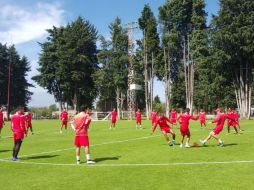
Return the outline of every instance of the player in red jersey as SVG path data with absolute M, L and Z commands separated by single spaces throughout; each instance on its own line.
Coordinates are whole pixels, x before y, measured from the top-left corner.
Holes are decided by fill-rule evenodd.
M 25 115 L 25 124 L 27 132 L 28 134 L 28 129 L 30 129 L 30 130 L 33 135 L 32 121 L 32 115 L 30 111 L 28 109 L 28 111 Z
M 65 126 L 65 131 L 67 131 L 67 127 L 68 117 L 68 111 L 67 113 L 66 109 L 65 107 L 63 112 L 61 112 L 60 116 L 61 124 L 60 133 L 62 133 L 63 126 L 64 128 Z
M 4 120 L 3 109 L 4 108 L 0 107 L 0 138 L 1 136 L 1 132 L 4 124 L 5 124 Z
M 25 121 L 23 113 L 24 113 L 24 109 L 23 107 L 19 107 L 18 111 L 15 114 L 10 116 L 11 118 L 11 127 L 13 134 L 14 140 L 13 155 L 12 160 L 14 161 L 18 160 L 18 154 L 21 147 L 22 142 L 24 138 L 25 133 L 26 135 Z
M 142 129 L 141 123 L 142 117 L 142 115 L 139 108 L 135 114 L 136 122 L 136 129 L 139 129 L 137 128 Z
M 206 138 L 205 140 L 200 140 L 200 141 L 204 146 L 208 140 L 212 137 L 219 142 L 219 146 L 224 146 L 224 142 L 218 137 L 218 134 L 223 130 L 224 124 L 226 119 L 230 119 L 234 120 L 237 123 L 238 126 L 240 124 L 236 121 L 234 119 L 234 118 L 225 114 L 221 112 L 221 108 L 218 108 L 215 110 L 217 114 L 216 119 L 212 121 L 212 123 L 216 123 L 216 126 L 209 134 Z
M 81 108 L 81 112 L 75 116 L 71 122 L 71 126 L 75 132 L 75 137 L 74 144 L 76 147 L 76 154 L 77 164 L 80 164 L 80 148 L 83 146 L 85 148 L 85 152 L 86 156 L 87 164 L 94 164 L 95 162 L 91 160 L 90 159 L 90 152 L 89 143 L 88 130 L 91 120 L 91 118 L 89 114 L 89 109 L 86 108 L 82 106 Z
M 203 126 L 203 124 L 205 128 L 206 126 L 206 112 L 202 109 L 201 108 L 199 115 L 200 125 L 202 129 Z
M 199 118 L 199 116 L 197 116 L 195 117 L 189 114 L 190 110 L 189 108 L 186 108 L 185 112 L 178 117 L 177 119 L 180 124 L 180 132 L 182 136 L 182 138 L 180 146 L 181 148 L 185 145 L 183 145 L 184 143 L 184 139 L 186 135 L 187 137 L 186 143 L 185 146 L 187 148 L 191 147 L 189 145 L 190 138 L 191 134 L 190 136 L 189 124 L 189 120 L 198 120 Z
M 113 108 L 113 111 L 111 113 L 111 122 L 110 129 L 115 128 L 115 126 L 117 118 L 117 113 L 115 108 Z
M 234 120 L 232 119 L 228 119 L 227 127 L 228 131 L 228 135 L 230 132 L 230 128 L 232 125 L 234 129 L 236 134 L 238 134 L 238 131 L 236 125 L 237 125 L 236 122 L 238 119 L 238 114 L 234 111 L 233 107 L 232 109 L 230 108 L 228 108 L 228 110 L 226 114 L 228 117 L 233 118 L 234 118 Z
M 171 112 L 170 113 L 170 120 L 173 128 L 174 125 L 178 126 L 177 125 L 177 121 L 176 123 L 177 119 L 177 116 L 178 114 L 175 108 L 172 108 Z
M 170 120 L 161 112 L 159 112 L 159 117 L 157 117 L 157 119 L 153 127 L 151 134 L 153 134 L 158 125 L 159 125 L 163 135 L 164 135 L 165 138 L 169 146 L 171 146 L 175 145 L 175 134 L 173 130 L 171 128 L 167 123 L 171 123 L 172 124 Z M 171 133 L 172 135 L 173 140 L 171 142 L 170 140 L 167 134 L 167 133 Z
M 150 115 L 150 119 L 152 123 L 152 127 L 153 127 L 156 121 L 157 117 L 157 112 L 154 110 L 153 110 Z

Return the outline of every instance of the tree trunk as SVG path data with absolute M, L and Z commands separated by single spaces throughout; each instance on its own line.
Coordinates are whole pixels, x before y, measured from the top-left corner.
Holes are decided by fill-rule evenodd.
M 150 104 L 151 102 L 150 111 L 154 110 L 153 109 L 153 94 L 154 80 L 154 54 L 152 51 L 152 60 L 151 75 L 151 83 L 150 81 L 151 87 L 151 95 L 150 98 L 151 96 Z M 150 116 L 150 113 L 149 114 Z
M 119 120 L 121 117 L 120 112 L 121 114 L 121 108 L 120 110 L 121 104 L 120 93 L 120 89 L 118 86 L 116 89 L 116 95 L 117 109 L 117 116 Z
M 77 96 L 77 92 L 75 88 L 75 90 L 73 100 L 72 101 L 74 110 L 77 114 L 77 102 L 78 104 Z
M 144 78 L 145 82 L 144 80 L 145 90 L 145 96 L 146 112 L 146 117 L 149 118 L 149 109 L 148 94 L 148 70 L 147 66 L 148 68 L 147 63 L 147 54 L 146 39 L 146 31 L 144 31 L 144 43 L 143 41 L 144 45 L 143 43 L 144 49 L 144 72 L 145 80 Z
M 169 116 L 169 112 L 170 106 L 169 102 L 170 90 L 170 84 L 169 86 L 170 78 L 170 62 L 169 58 L 168 53 L 167 54 L 164 46 L 164 68 L 165 72 L 164 77 L 164 86 L 165 92 L 164 90 L 165 94 L 165 101 L 166 115 Z

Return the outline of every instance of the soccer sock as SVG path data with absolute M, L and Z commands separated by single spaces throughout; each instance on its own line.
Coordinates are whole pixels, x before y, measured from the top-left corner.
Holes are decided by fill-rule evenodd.
M 220 143 L 224 142 L 220 139 L 218 139 L 219 143 Z
M 14 154 L 14 158 L 17 158 L 18 156 L 19 151 L 22 143 L 22 140 L 20 139 L 18 139 L 16 144 L 15 147 Z
M 90 154 L 86 154 L 86 159 L 87 161 L 90 160 Z
M 77 155 L 76 157 L 77 161 L 80 161 L 80 156 Z

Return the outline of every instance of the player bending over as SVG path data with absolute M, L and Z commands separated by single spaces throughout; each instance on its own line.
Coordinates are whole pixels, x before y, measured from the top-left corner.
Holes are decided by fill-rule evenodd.
M 71 126 L 75 132 L 75 139 L 74 143 L 76 147 L 76 156 L 77 164 L 80 164 L 80 148 L 83 146 L 85 148 L 85 152 L 86 156 L 87 164 L 94 164 L 95 162 L 90 160 L 90 152 L 89 143 L 88 130 L 91 120 L 91 118 L 89 114 L 89 109 L 86 108 L 82 106 L 81 108 L 81 112 L 75 116 L 74 117 L 71 123 Z
M 63 112 L 61 112 L 60 116 L 61 124 L 60 133 L 62 133 L 63 126 L 64 128 L 65 126 L 65 131 L 67 131 L 67 127 L 68 117 L 68 111 L 67 113 L 66 109 L 65 107 Z
M 27 114 L 25 114 L 24 118 L 25 116 L 25 126 L 28 134 L 28 129 L 30 129 L 30 130 L 33 135 L 32 121 L 32 115 L 30 111 L 28 110 Z
M 151 134 L 153 134 L 158 125 L 160 126 L 161 131 L 165 138 L 168 143 L 169 146 L 171 146 L 175 145 L 175 134 L 173 130 L 171 128 L 167 123 L 167 122 L 172 124 L 170 120 L 161 112 L 158 112 L 159 116 L 156 121 L 153 127 Z M 167 134 L 167 133 L 171 133 L 172 135 L 173 140 L 171 142 L 170 140 Z
M 201 109 L 199 114 L 200 126 L 202 130 L 204 124 L 205 129 L 206 127 L 206 113 L 207 112 L 203 111 L 203 109 Z
M 177 119 L 180 124 L 180 132 L 182 136 L 182 138 L 180 146 L 181 148 L 185 145 L 183 145 L 184 143 L 184 139 L 186 135 L 187 137 L 186 143 L 185 146 L 187 148 L 191 147 L 189 145 L 190 138 L 191 134 L 190 136 L 189 124 L 189 120 L 198 120 L 199 118 L 199 116 L 197 116 L 195 117 L 189 114 L 190 110 L 189 108 L 186 108 L 185 112 L 178 117 Z
M 142 117 L 142 115 L 139 108 L 135 114 L 136 120 L 136 129 L 139 129 L 137 128 L 142 129 L 141 123 Z
M 117 118 L 117 113 L 115 109 L 116 108 L 114 108 L 111 114 L 111 122 L 110 129 L 115 128 L 115 126 Z
M 12 158 L 13 162 L 14 161 L 18 160 L 18 154 L 20 150 L 21 146 L 22 143 L 25 135 L 26 134 L 25 121 L 23 113 L 24 113 L 24 109 L 23 107 L 19 107 L 17 112 L 15 114 L 10 116 L 11 118 L 11 128 L 13 133 L 14 143 Z
M 218 108 L 215 110 L 217 114 L 216 119 L 212 121 L 212 123 L 216 123 L 216 126 L 209 134 L 206 138 L 205 140 L 200 140 L 200 141 L 204 146 L 208 140 L 212 137 L 219 142 L 219 146 L 224 146 L 224 142 L 218 137 L 218 134 L 223 130 L 224 124 L 226 119 L 231 119 L 235 121 L 233 117 L 227 115 L 221 112 L 221 108 Z M 239 125 L 239 124 L 236 120 L 237 125 Z
M 0 138 L 1 136 L 1 132 L 4 124 L 5 124 L 4 120 L 3 109 L 4 108 L 0 107 Z

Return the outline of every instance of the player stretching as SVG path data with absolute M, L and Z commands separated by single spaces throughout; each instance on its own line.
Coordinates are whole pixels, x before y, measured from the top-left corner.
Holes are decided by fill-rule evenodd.
M 13 134 L 14 139 L 14 143 L 12 159 L 14 161 L 18 160 L 18 154 L 20 150 L 22 142 L 26 133 L 25 122 L 23 114 L 24 113 L 24 109 L 23 107 L 19 107 L 18 111 L 13 115 L 11 115 L 11 127 Z
M 66 109 L 65 107 L 63 112 L 61 112 L 60 116 L 61 124 L 60 133 L 62 133 L 63 125 L 65 127 L 65 131 L 67 131 L 67 127 L 68 117 L 68 111 L 67 113 Z
M 238 134 L 238 131 L 236 125 L 237 125 L 236 122 L 238 119 L 238 114 L 233 110 L 235 109 L 228 108 L 228 110 L 226 114 L 228 117 L 233 118 L 234 118 L 234 120 L 232 119 L 228 119 L 227 127 L 228 131 L 228 135 L 230 132 L 230 128 L 232 125 L 234 129 L 236 134 Z
M 167 122 L 172 124 L 170 120 L 165 116 L 164 115 L 162 112 L 159 112 L 159 116 L 156 121 L 152 130 L 151 134 L 153 134 L 157 126 L 160 125 L 160 128 L 165 138 L 168 143 L 169 146 L 171 146 L 175 145 L 175 134 L 173 130 L 171 128 L 167 123 Z M 167 134 L 167 133 L 171 133 L 172 135 L 173 140 L 171 142 L 170 140 Z
M 88 130 L 91 120 L 91 118 L 89 114 L 89 109 L 84 108 L 86 107 L 81 107 L 81 112 L 75 116 L 74 117 L 71 123 L 72 128 L 75 130 L 75 139 L 74 143 L 76 147 L 76 154 L 77 164 L 80 164 L 80 148 L 83 146 L 85 148 L 85 152 L 86 156 L 87 164 L 94 164 L 95 162 L 90 160 L 89 137 L 88 139 Z M 72 125 L 75 124 L 75 127 Z
M 4 116 L 2 110 L 3 112 L 3 108 L 1 106 L 0 108 L 0 136 L 1 138 L 1 133 L 4 123 L 5 125 L 4 120 Z
M 202 130 L 203 124 L 206 129 L 206 112 L 203 111 L 203 109 L 201 109 L 199 115 L 200 125 Z
M 176 124 L 177 118 L 177 114 L 178 114 L 175 108 L 173 108 L 170 113 L 170 119 L 172 126 L 172 128 L 175 124 L 177 127 L 177 122 Z
M 136 120 L 136 129 L 139 129 L 137 128 L 142 129 L 141 125 L 142 115 L 140 111 L 140 110 L 139 108 L 135 114 Z
M 177 119 L 180 124 L 180 132 L 182 136 L 182 138 L 180 146 L 181 148 L 184 147 L 184 139 L 186 135 L 187 137 L 186 143 L 185 146 L 187 148 L 191 147 L 189 145 L 190 138 L 191 134 L 190 136 L 189 124 L 189 120 L 198 120 L 199 118 L 199 116 L 197 116 L 195 117 L 189 114 L 190 110 L 189 108 L 186 108 L 185 112 L 178 117 Z
M 30 128 L 31 133 L 34 134 L 33 131 L 32 124 L 31 120 L 32 122 L 32 115 L 30 111 L 28 110 L 27 114 L 25 114 L 25 124 L 27 132 L 28 134 L 28 129 Z
M 226 119 L 231 119 L 235 121 L 234 118 L 232 118 L 221 112 L 221 108 L 218 108 L 215 110 L 217 114 L 216 119 L 212 121 L 212 123 L 216 123 L 216 126 L 210 133 L 205 140 L 200 140 L 200 141 L 204 146 L 208 140 L 212 137 L 219 142 L 219 146 L 224 146 L 224 142 L 218 137 L 218 134 L 223 130 L 224 124 Z M 239 125 L 239 124 L 236 120 L 237 125 Z
M 156 121 L 157 117 L 157 112 L 156 112 L 153 110 L 150 115 L 150 119 L 152 123 L 152 127 L 153 127 Z
M 115 130 L 115 126 L 117 118 L 117 113 L 115 109 L 116 108 L 114 108 L 111 114 L 111 122 L 110 129 L 114 128 Z

